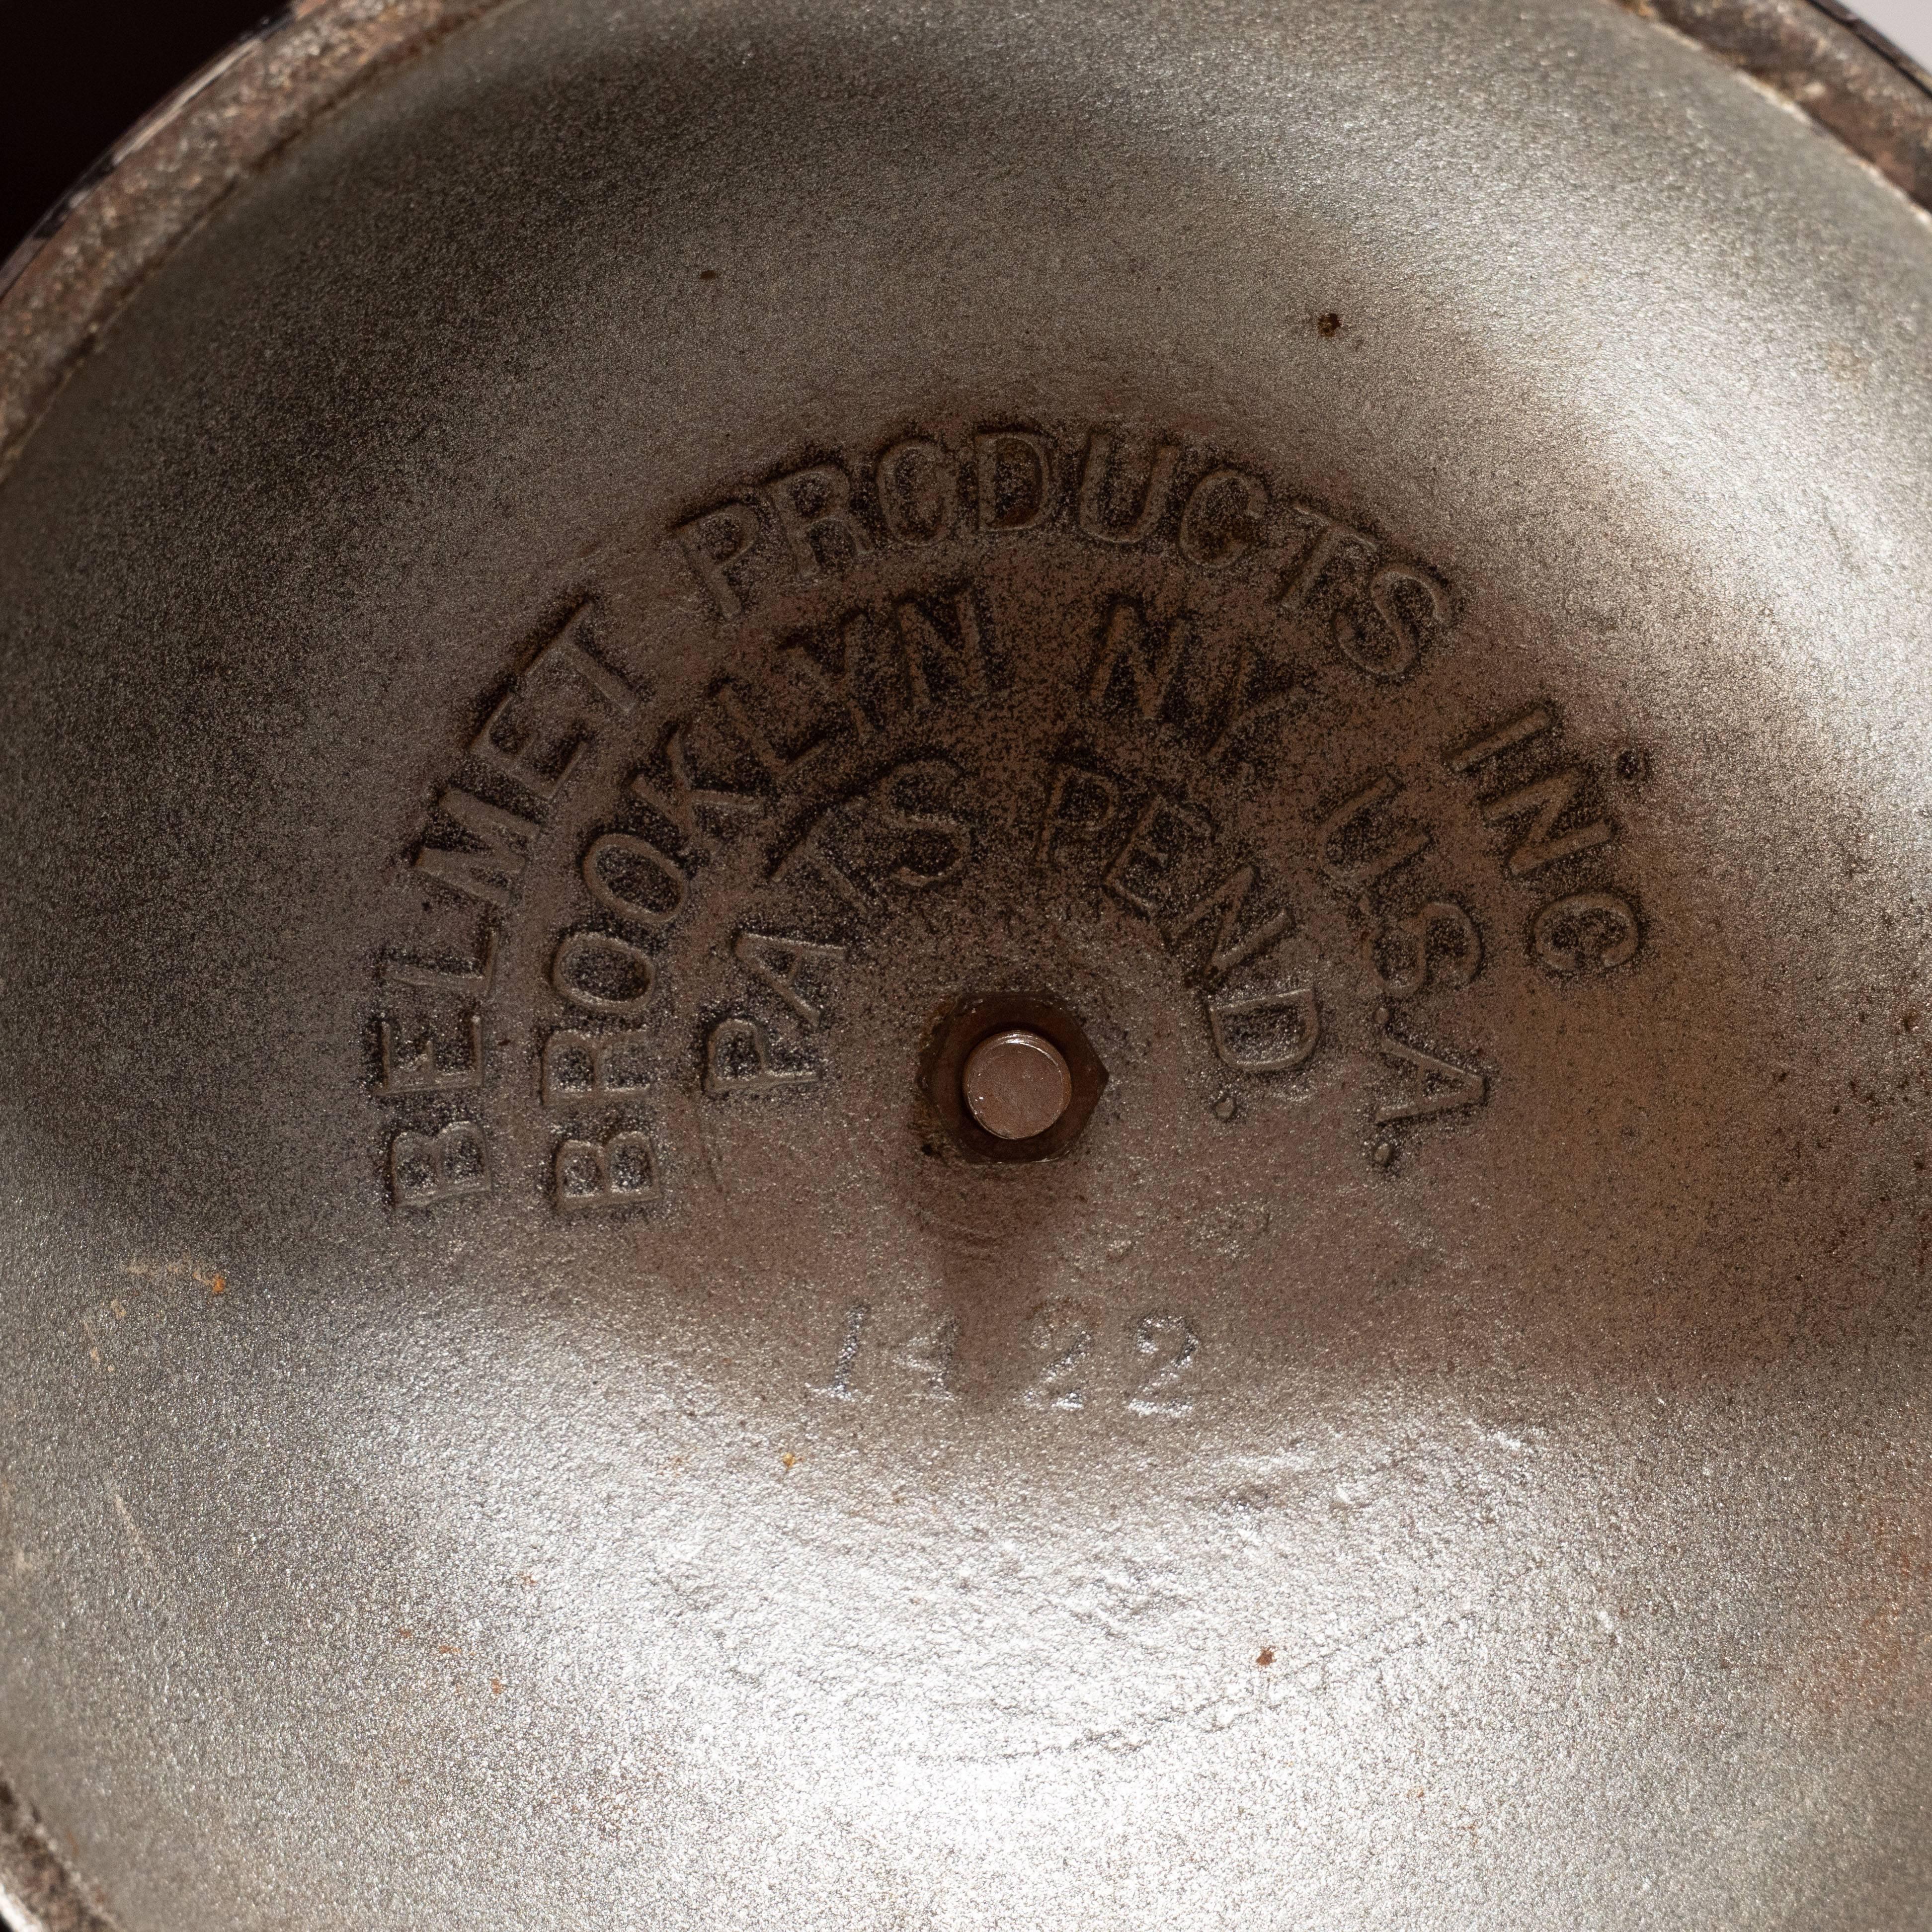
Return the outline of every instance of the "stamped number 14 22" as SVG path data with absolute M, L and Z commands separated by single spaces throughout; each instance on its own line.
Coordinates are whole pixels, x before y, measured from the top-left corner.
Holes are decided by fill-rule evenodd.
M 1018 1396 L 1026 1406 L 1039 1410 L 1077 1412 L 1115 1399 L 1136 1415 L 1174 1418 L 1191 1414 L 1199 1340 L 1187 1318 L 1174 1312 L 1148 1312 L 1130 1321 L 1134 1378 L 1126 1389 L 1102 1389 L 1095 1318 L 1084 1310 L 1065 1304 L 1048 1304 L 1034 1311 L 1023 1324 L 1022 1339 L 1031 1366 Z M 854 1303 L 847 1309 L 841 1341 L 829 1377 L 814 1386 L 815 1393 L 836 1400 L 854 1400 L 890 1372 L 902 1387 L 934 1400 L 952 1400 L 961 1334 L 961 1322 L 950 1312 L 892 1342 L 874 1336 L 869 1305 Z

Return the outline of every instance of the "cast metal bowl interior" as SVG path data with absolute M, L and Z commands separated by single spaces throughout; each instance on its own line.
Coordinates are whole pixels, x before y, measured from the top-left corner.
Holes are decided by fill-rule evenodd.
M 794 0 L 324 0 L 281 19 L 152 124 L 11 269 L 0 326 L 0 1886 L 21 1924 L 206 1932 L 265 1928 L 1905 1928 L 1932 1911 L 1932 1457 L 1926 1291 L 1932 264 L 1918 83 L 1801 0 L 1622 9 L 1604 0 L 796 4 Z M 947 1015 L 996 996 L 1058 1002 L 1106 1070 L 1079 1136 L 1045 1160 L 970 1160 L 920 1078 Z

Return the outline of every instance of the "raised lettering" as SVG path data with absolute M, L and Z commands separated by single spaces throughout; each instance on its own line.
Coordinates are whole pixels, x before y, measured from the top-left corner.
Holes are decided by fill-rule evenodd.
M 1102 774 L 1061 762 L 1052 767 L 1046 807 L 1035 853 L 1035 863 L 1046 865 L 1052 860 L 1056 836 L 1064 830 L 1093 836 L 1105 828 L 1113 819 L 1119 802 L 1118 785 Z M 1069 800 L 1076 800 L 1082 791 L 1096 796 L 1100 808 L 1096 815 L 1084 818 L 1073 817 Z
M 1441 622 L 1447 613 L 1447 601 L 1441 586 L 1424 573 L 1406 566 L 1389 565 L 1378 570 L 1370 580 L 1370 601 L 1387 632 L 1387 640 L 1378 648 L 1373 646 L 1345 614 L 1337 613 L 1333 631 L 1338 650 L 1360 670 L 1379 680 L 1392 682 L 1404 678 L 1413 668 L 1419 654 L 1420 641 L 1412 620 L 1402 608 L 1399 594 L 1404 584 L 1419 588 L 1436 622 Z
M 556 722 L 562 729 L 544 738 L 530 724 L 516 730 L 517 720 L 508 718 L 516 735 L 506 742 L 497 730 L 516 706 L 525 704 L 540 710 L 556 706 L 558 694 L 554 688 L 545 693 L 546 672 L 568 675 L 609 710 L 626 716 L 634 712 L 638 700 L 626 684 L 589 653 L 580 640 L 585 616 L 580 610 L 519 676 L 470 746 L 470 754 L 541 800 L 551 800 L 572 774 L 596 734 L 596 715 L 586 711 L 581 694 L 566 704 Z
M 681 909 L 686 890 L 686 877 L 675 862 L 650 842 L 634 835 L 610 832 L 597 838 L 586 850 L 581 866 L 583 877 L 594 898 L 620 918 L 654 929 L 668 925 Z M 668 883 L 669 902 L 658 904 L 641 896 L 644 881 L 652 878 Z
M 497 956 L 498 938 L 494 926 L 485 926 L 481 960 L 476 966 L 442 967 L 386 954 L 381 961 L 380 974 L 386 983 L 486 996 L 491 988 Z
M 878 782 L 872 795 L 881 819 L 890 829 L 943 842 L 951 856 L 937 870 L 920 871 L 904 860 L 894 868 L 892 878 L 909 890 L 927 890 L 949 882 L 963 872 L 970 856 L 970 833 L 964 821 L 950 815 L 909 810 L 902 794 L 907 788 L 938 782 L 940 788 L 949 788 L 961 779 L 958 770 L 941 760 L 915 761 L 896 767 Z
M 704 1085 L 706 1094 L 719 1097 L 736 1092 L 765 1093 L 788 1090 L 818 1081 L 819 1073 L 811 1067 L 781 1068 L 772 1064 L 766 1030 L 758 1022 L 748 1017 L 735 1017 L 718 1022 L 710 1031 L 706 1046 Z
M 1311 540 L 1282 580 L 1276 598 L 1276 606 L 1285 613 L 1292 612 L 1304 603 L 1340 550 L 1351 543 L 1375 550 L 1376 539 L 1306 504 L 1293 505 L 1295 514 L 1316 526 Z
M 1268 492 L 1259 478 L 1247 472 L 1222 467 L 1210 471 L 1194 486 L 1184 506 L 1178 533 L 1178 546 L 1184 559 L 1199 568 L 1226 568 L 1249 553 L 1258 541 L 1268 507 Z M 1217 501 L 1224 506 L 1231 496 L 1236 500 L 1233 509 L 1216 509 Z
M 442 793 L 437 808 L 477 842 L 475 847 L 422 846 L 415 858 L 414 866 L 459 892 L 500 908 L 509 904 L 542 828 L 537 823 L 501 808 L 453 786 Z
M 1132 831 L 1102 880 L 1102 889 L 1124 904 L 1149 918 L 1155 917 L 1157 904 L 1145 891 L 1149 872 L 1157 878 L 1169 872 L 1177 854 L 1174 847 L 1158 842 L 1155 835 L 1163 818 L 1198 837 L 1211 837 L 1212 825 L 1201 815 L 1156 794 L 1139 815 Z M 1138 883 L 1131 877 L 1138 866 L 1144 876 Z
M 958 1319 L 950 1312 L 944 1315 L 930 1330 L 910 1336 L 892 1352 L 890 1358 L 895 1365 L 909 1370 L 922 1379 L 922 1392 L 928 1399 L 951 1400 L 950 1381 L 956 1366 L 960 1330 Z
M 656 1156 L 649 1135 L 640 1130 L 626 1129 L 614 1132 L 606 1140 L 565 1139 L 557 1147 L 554 1164 L 554 1203 L 559 1212 L 618 1208 L 656 1202 L 662 1196 Z
M 571 775 L 587 746 L 587 734 L 579 733 L 538 746 L 534 732 L 524 730 L 512 743 L 504 744 L 497 737 L 497 727 L 524 696 L 520 686 L 514 685 L 496 707 L 468 749 L 472 757 L 507 777 L 540 801 L 551 799 Z
M 799 985 L 799 975 L 810 962 L 842 962 L 847 956 L 844 946 L 816 943 L 798 938 L 770 936 L 745 930 L 738 934 L 733 946 L 734 956 L 753 977 L 770 988 L 808 1028 L 818 1025 L 821 1016 L 820 1007 L 806 998 Z
M 1379 1051 L 1390 1062 L 1415 1069 L 1423 1076 L 1422 1089 L 1413 1100 L 1384 1106 L 1378 1108 L 1376 1120 L 1382 1126 L 1468 1108 L 1482 1104 L 1487 1096 L 1484 1076 L 1438 1058 L 1396 1038 L 1388 1031 L 1392 1017 L 1386 1007 L 1378 1010 L 1375 1019 L 1381 1034 Z
M 1088 702 L 1097 705 L 1104 702 L 1120 669 L 1124 664 L 1131 676 L 1137 708 L 1143 721 L 1153 722 L 1163 706 L 1189 635 L 1184 625 L 1178 619 L 1162 631 L 1150 624 L 1138 605 L 1124 598 L 1114 602 L 1107 616 L 1101 652 L 1088 689 Z
M 801 644 L 787 646 L 782 661 L 798 668 L 820 698 L 844 707 L 860 741 L 869 740 L 878 727 L 858 694 L 855 680 L 865 636 L 870 628 L 870 621 L 862 614 L 848 619 L 840 628 L 840 658 L 836 672 L 830 670 Z
M 949 639 L 915 601 L 905 600 L 897 604 L 896 614 L 904 653 L 912 706 L 915 712 L 927 711 L 934 704 L 929 672 L 941 667 L 972 695 L 983 696 L 988 689 L 988 667 L 978 616 L 971 593 L 963 590 L 955 593 L 952 608 L 953 635 Z
M 1390 970 L 1378 972 L 1384 992 L 1395 998 L 1410 998 L 1433 982 L 1455 989 L 1471 983 L 1480 970 L 1483 956 L 1480 933 L 1470 914 L 1457 902 L 1439 900 L 1425 905 L 1414 916 L 1390 923 L 1382 935 L 1384 943 L 1392 942 L 1396 963 Z M 1448 945 L 1438 943 L 1446 933 Z
M 634 713 L 639 700 L 628 684 L 585 649 L 582 634 L 586 626 L 586 614 L 580 610 L 534 662 L 527 676 L 536 672 L 554 668 L 574 676 L 597 694 L 609 708 L 626 717 Z
M 1077 514 L 1079 528 L 1088 536 L 1110 544 L 1127 545 L 1144 543 L 1159 526 L 1180 452 L 1176 446 L 1160 445 L 1153 458 L 1138 509 L 1124 526 L 1109 528 L 1106 519 L 1109 500 L 1115 493 L 1110 489 L 1109 465 L 1113 438 L 1096 432 L 1090 436 L 1082 470 Z
M 472 1121 L 458 1120 L 434 1133 L 400 1131 L 391 1141 L 388 1162 L 392 1198 L 398 1205 L 411 1208 L 430 1208 L 448 1201 L 488 1192 L 492 1184 L 488 1145 L 482 1126 Z
M 1465 774 L 1515 746 L 1551 730 L 1553 721 L 1550 712 L 1538 706 L 1451 754 L 1448 760 L 1450 770 Z
M 671 781 L 671 790 L 668 796 L 653 787 L 640 771 L 631 779 L 632 794 L 665 818 L 694 843 L 708 843 L 707 834 L 698 818 L 700 811 L 746 817 L 759 816 L 764 810 L 764 801 L 752 794 L 699 788 L 692 782 L 681 728 L 672 727 L 667 732 L 663 749 Z
M 1066 1304 L 1048 1304 L 1035 1310 L 1028 1324 L 1029 1340 L 1035 1351 L 1050 1358 L 1023 1393 L 1023 1400 L 1029 1406 L 1076 1413 L 1085 1407 L 1084 1389 L 1076 1378 L 1093 1348 L 1095 1334 L 1090 1322 L 1082 1311 Z
M 844 470 L 835 466 L 821 464 L 790 472 L 767 484 L 764 494 L 773 508 L 788 542 L 798 576 L 808 580 L 817 578 L 826 560 L 824 546 L 826 536 L 836 535 L 849 551 L 838 566 L 842 569 L 872 548 L 871 542 L 850 508 L 850 483 Z
M 728 572 L 752 550 L 760 533 L 760 523 L 755 509 L 749 503 L 731 502 L 680 526 L 673 533 L 680 544 L 696 575 L 711 592 L 722 616 L 735 619 L 742 610 L 742 600 Z M 713 548 L 709 532 L 722 529 L 727 541 L 722 550 Z
M 1250 676 L 1258 665 L 1274 662 L 1251 646 L 1244 646 L 1238 652 L 1234 672 L 1230 681 L 1225 723 L 1206 760 L 1209 766 L 1226 754 L 1234 743 L 1253 726 L 1290 708 L 1296 694 L 1292 686 L 1249 702 L 1246 694 Z
M 844 812 L 851 800 L 842 798 L 818 814 L 790 848 L 775 860 L 767 876 L 773 884 L 784 881 L 800 868 L 813 867 L 859 910 L 870 911 L 876 903 L 838 862 L 826 833 L 831 822 Z
M 950 532 L 955 512 L 955 479 L 952 460 L 937 442 L 915 437 L 896 442 L 880 457 L 875 471 L 875 488 L 881 520 L 894 541 L 918 544 L 935 542 Z M 926 487 L 908 486 L 905 481 L 909 464 L 916 476 L 923 470 Z
M 776 782 L 782 784 L 794 776 L 826 748 L 831 740 L 823 737 L 810 742 L 796 754 L 788 756 L 778 752 L 761 727 L 751 717 L 736 690 L 728 683 L 720 687 L 716 694 L 719 705 L 758 761 Z
M 1428 849 L 1433 841 L 1427 830 L 1412 825 L 1406 831 L 1393 823 L 1386 828 L 1390 842 L 1380 850 L 1351 859 L 1338 854 L 1335 848 L 1345 835 L 1359 830 L 1363 836 L 1351 842 L 1358 848 L 1373 832 L 1363 823 L 1372 814 L 1382 813 L 1403 789 L 1396 779 L 1384 776 L 1352 796 L 1322 822 L 1316 832 L 1316 851 L 1323 870 L 1334 883 L 1351 893 L 1362 892 L 1376 880 Z
M 1539 961 L 1551 972 L 1566 975 L 1586 970 L 1606 971 L 1629 962 L 1639 951 L 1642 936 L 1636 915 L 1626 900 L 1610 892 L 1585 892 L 1568 896 L 1546 906 L 1538 915 L 1533 927 L 1533 942 Z
M 1582 767 L 1573 766 L 1545 776 L 1516 790 L 1485 802 L 1480 808 L 1484 824 L 1494 825 L 1534 812 L 1535 818 L 1528 836 L 1510 851 L 1506 868 L 1512 877 L 1523 877 L 1565 856 L 1603 844 L 1615 836 L 1615 826 L 1600 819 L 1556 836 L 1556 823 L 1568 812 L 1588 782 L 1588 773 Z
M 1180 1393 L 1180 1384 L 1198 1352 L 1200 1343 L 1190 1323 L 1180 1315 L 1163 1313 L 1142 1316 L 1135 1325 L 1136 1353 L 1156 1363 L 1144 1380 L 1126 1403 L 1131 1412 L 1141 1416 L 1184 1417 L 1192 1412 L 1192 1399 Z
M 393 1025 L 388 1018 L 378 1018 L 381 1078 L 374 1090 L 380 1098 L 394 1098 L 428 1093 L 452 1092 L 479 1088 L 483 1083 L 484 1058 L 480 1012 L 466 1016 L 468 1063 L 459 1066 L 446 1066 L 439 1061 L 435 1040 L 426 1037 L 415 1042 L 407 1059 L 398 1063 Z
M 542 1099 L 545 1110 L 565 1112 L 579 1107 L 606 1104 L 642 1093 L 646 1085 L 650 1042 L 645 1033 L 629 1030 L 594 1034 L 559 1029 L 548 1036 L 542 1056 Z
M 1320 1017 L 1317 996 L 1310 988 L 1207 1002 L 1206 1010 L 1216 1054 L 1222 1063 L 1238 1072 L 1259 1076 L 1292 1071 L 1311 1059 L 1320 1040 Z
M 1208 964 L 1214 976 L 1224 976 L 1240 963 L 1262 952 L 1288 931 L 1292 916 L 1285 908 L 1263 920 L 1244 934 L 1239 931 L 1240 920 L 1256 875 L 1252 866 L 1243 866 L 1169 926 L 1165 937 L 1170 950 L 1186 934 L 1219 910 L 1221 915 Z
M 632 943 L 593 928 L 567 933 L 560 941 L 553 961 L 550 983 L 560 998 L 584 1010 L 620 1018 L 638 1018 L 646 1006 L 656 976 L 650 956 Z
M 832 1372 L 826 1384 L 814 1385 L 811 1392 L 837 1400 L 850 1401 L 856 1394 L 851 1382 L 860 1348 L 864 1328 L 871 1312 L 866 1304 L 854 1304 L 847 1308 L 844 1328 Z
M 977 488 L 978 520 L 982 530 L 1012 532 L 1034 528 L 1045 520 L 1052 504 L 1052 458 L 1050 448 L 1044 437 L 1017 430 L 982 433 L 974 438 Z M 1022 456 L 1028 475 L 1024 484 L 1011 488 L 1012 465 L 1004 459 L 1016 452 Z

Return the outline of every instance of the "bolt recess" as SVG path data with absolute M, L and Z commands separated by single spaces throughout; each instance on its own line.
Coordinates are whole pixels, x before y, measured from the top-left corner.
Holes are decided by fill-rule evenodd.
M 968 1003 L 940 1021 L 922 1069 L 926 1090 L 956 1146 L 970 1159 L 998 1162 L 1037 1161 L 1065 1152 L 1084 1130 L 1107 1081 L 1107 1072 L 1076 1018 L 1056 1003 L 1023 995 L 1001 995 Z

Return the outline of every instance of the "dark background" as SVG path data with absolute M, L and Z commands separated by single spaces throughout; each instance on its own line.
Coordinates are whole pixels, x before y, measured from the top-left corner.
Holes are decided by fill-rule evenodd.
M 0 261 L 97 160 L 151 107 L 239 35 L 275 9 L 279 0 L 0 0 Z M 1861 0 L 1860 10 L 1922 62 L 1932 66 L 1932 0 Z M 1831 10 L 1848 14 L 1844 0 L 1824 0 Z
M 277 0 L 0 0 L 0 260 L 3 260 L 94 162 L 153 106 L 222 49 L 274 9 Z

